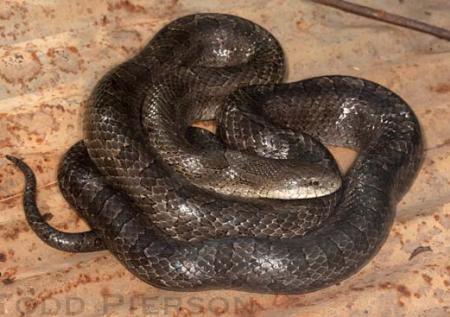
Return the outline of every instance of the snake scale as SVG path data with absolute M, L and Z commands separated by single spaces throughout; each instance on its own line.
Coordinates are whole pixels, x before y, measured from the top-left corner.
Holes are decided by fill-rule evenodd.
M 21 159 L 8 156 L 25 174 L 24 208 L 28 223 L 41 240 L 58 249 L 73 252 L 84 252 L 108 249 L 128 270 L 147 283 L 165 289 L 187 291 L 218 288 L 228 288 L 267 293 L 305 293 L 333 285 L 357 272 L 377 253 L 387 236 L 393 222 L 396 204 L 412 183 L 422 158 L 422 138 L 418 120 L 406 102 L 390 90 L 368 80 L 347 76 L 322 76 L 289 83 L 281 83 L 284 73 L 284 57 L 279 43 L 268 31 L 248 20 L 227 14 L 205 13 L 182 17 L 168 24 L 135 56 L 109 71 L 97 84 L 90 97 L 85 118 L 85 138 L 68 151 L 59 167 L 58 180 L 63 195 L 90 226 L 90 231 L 78 233 L 60 232 L 48 224 L 36 206 L 36 183 L 33 172 Z M 337 167 L 328 150 L 321 144 L 349 147 L 358 151 L 357 159 L 342 179 L 335 172 Z M 192 122 L 200 119 L 215 119 L 218 123 L 217 135 L 190 126 Z

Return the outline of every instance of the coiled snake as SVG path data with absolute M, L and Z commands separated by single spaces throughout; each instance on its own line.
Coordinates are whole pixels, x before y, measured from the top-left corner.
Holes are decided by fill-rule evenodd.
M 35 178 L 28 166 L 18 158 L 8 156 L 26 175 L 24 206 L 29 225 L 43 241 L 56 248 L 72 252 L 84 252 L 107 249 L 131 272 L 144 281 L 161 288 L 176 290 L 195 290 L 215 288 L 229 288 L 260 292 L 303 293 L 329 286 L 355 273 L 373 257 L 382 245 L 392 225 L 396 204 L 409 187 L 419 167 L 422 155 L 421 133 L 417 119 L 405 101 L 388 89 L 367 80 L 346 76 L 323 76 L 290 83 L 280 83 L 284 73 L 283 53 L 276 39 L 260 26 L 239 17 L 221 14 L 196 14 L 180 18 L 163 27 L 139 54 L 108 72 L 93 90 L 85 117 L 85 139 L 71 147 L 60 165 L 58 179 L 63 195 L 91 227 L 91 231 L 80 233 L 65 233 L 52 228 L 40 214 L 35 202 Z M 358 150 L 358 157 L 341 181 L 333 159 L 321 143 L 349 147 Z M 203 130 L 188 127 L 196 119 L 216 119 L 219 123 L 217 136 Z

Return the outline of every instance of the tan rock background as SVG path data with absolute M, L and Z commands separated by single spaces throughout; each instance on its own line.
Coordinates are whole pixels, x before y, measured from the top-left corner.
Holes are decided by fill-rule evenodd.
M 228 1 L 212 0 L 191 1 L 123 0 L 96 1 L 80 0 L 3 0 L 0 5 L 0 296 L 0 316 L 35 316 L 50 315 L 67 316 L 227 316 L 415 316 L 438 317 L 450 315 L 450 43 L 430 36 L 348 14 L 307 1 L 257 0 Z M 204 11 L 237 14 L 261 24 L 278 38 L 287 54 L 290 81 L 315 75 L 342 74 L 361 76 L 385 85 L 401 95 L 413 107 L 421 122 L 426 140 L 426 155 L 421 172 L 412 189 L 399 205 L 395 224 L 387 242 L 375 259 L 360 272 L 337 286 L 306 295 L 292 296 L 261 295 L 232 291 L 212 291 L 197 293 L 178 293 L 158 290 L 139 281 L 129 273 L 107 252 L 72 254 L 54 250 L 42 243 L 27 227 L 21 205 L 23 178 L 4 158 L 5 153 L 22 156 L 37 173 L 40 209 L 52 213 L 51 223 L 60 229 L 78 231 L 87 228 L 62 199 L 56 184 L 56 166 L 62 154 L 76 141 L 82 138 L 81 121 L 83 105 L 94 84 L 111 66 L 123 61 L 136 52 L 165 24 L 179 16 Z M 413 1 L 375 0 L 355 1 L 445 27 L 450 29 L 450 2 L 446 0 Z M 417 247 L 430 247 L 431 251 L 421 253 L 409 260 L 411 254 Z M 349 162 L 348 152 L 337 151 L 338 159 Z

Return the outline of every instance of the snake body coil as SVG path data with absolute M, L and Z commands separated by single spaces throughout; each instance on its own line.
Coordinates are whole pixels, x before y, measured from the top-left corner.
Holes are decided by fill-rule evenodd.
M 81 233 L 62 233 L 49 226 L 36 207 L 34 174 L 21 160 L 8 156 L 27 176 L 24 203 L 28 222 L 41 239 L 59 249 L 76 252 L 108 249 L 133 273 L 147 283 L 170 290 L 196 290 L 214 288 L 229 288 L 261 292 L 304 293 L 332 285 L 356 272 L 375 255 L 383 243 L 392 225 L 396 204 L 409 187 L 419 167 L 422 155 L 421 133 L 417 119 L 406 102 L 388 89 L 367 80 L 346 76 L 323 76 L 292 83 L 280 83 L 284 72 L 284 58 L 279 44 L 266 30 L 245 19 L 223 14 L 195 14 L 178 19 L 164 27 L 137 56 L 116 67 L 103 77 L 93 91 L 86 115 L 86 139 L 71 147 L 60 166 L 58 179 L 63 195 L 87 222 L 92 231 Z M 336 175 L 336 165 L 325 148 L 316 140 L 328 144 L 353 148 L 360 153 L 342 181 Z M 188 128 L 194 119 L 213 119 L 219 120 L 218 137 L 205 131 Z M 281 188 L 274 188 L 273 180 L 281 180 Z M 310 199 L 296 199 L 300 195 Z

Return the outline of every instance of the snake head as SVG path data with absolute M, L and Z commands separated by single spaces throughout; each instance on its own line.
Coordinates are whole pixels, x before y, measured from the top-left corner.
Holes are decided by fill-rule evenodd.
M 314 164 L 297 160 L 264 158 L 239 152 L 227 150 L 225 156 L 228 163 L 228 167 L 227 174 L 232 176 L 232 181 L 225 183 L 221 189 L 229 194 L 249 198 L 258 198 L 281 199 L 286 200 L 316 198 L 328 195 L 337 191 L 342 185 L 342 179 L 338 168 L 325 167 L 321 164 Z M 230 187 L 229 192 L 225 187 Z
M 261 185 L 263 186 L 262 192 L 265 192 L 265 198 L 290 200 L 295 199 L 304 199 L 317 198 L 332 194 L 342 187 L 342 179 L 339 171 L 325 168 L 323 166 L 307 164 L 298 164 L 295 168 L 288 166 L 284 169 L 288 169 L 292 168 L 292 171 L 280 171 L 280 173 L 276 179 L 268 181 Z

